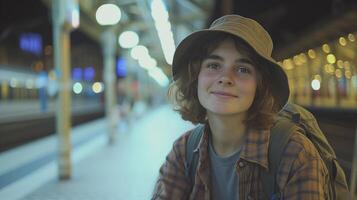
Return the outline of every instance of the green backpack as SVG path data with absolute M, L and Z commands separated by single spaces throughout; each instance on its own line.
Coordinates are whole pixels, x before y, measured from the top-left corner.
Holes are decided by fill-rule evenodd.
M 302 107 L 292 103 L 288 103 L 278 115 L 278 119 L 272 128 L 270 137 L 268 154 L 269 160 L 270 171 L 262 170 L 262 181 L 264 190 L 271 200 L 280 199 L 280 193 L 275 179 L 283 151 L 288 142 L 290 137 L 295 131 L 300 130 L 315 146 L 328 169 L 329 177 L 328 199 L 344 200 L 348 199 L 349 194 L 346 180 L 344 172 L 338 162 L 335 153 L 333 149 L 320 129 L 314 116 L 308 111 Z M 186 146 L 186 158 L 185 171 L 186 175 L 193 183 L 198 161 L 197 147 L 201 137 L 202 138 L 204 126 L 202 125 L 198 125 L 189 136 Z

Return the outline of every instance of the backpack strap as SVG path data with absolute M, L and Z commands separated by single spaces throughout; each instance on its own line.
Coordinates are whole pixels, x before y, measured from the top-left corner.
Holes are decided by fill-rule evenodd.
M 281 195 L 276 181 L 276 177 L 281 158 L 284 151 L 284 149 L 288 142 L 291 136 L 298 128 L 294 123 L 287 119 L 278 116 L 278 119 L 274 125 L 271 129 L 269 143 L 268 157 L 269 161 L 269 171 L 263 170 L 261 172 L 261 176 L 264 190 L 269 197 L 269 200 L 273 200 L 280 199 Z
M 198 125 L 198 126 L 194 128 L 194 129 L 188 137 L 187 143 L 186 144 L 185 173 L 186 177 L 190 177 L 191 183 L 194 183 L 194 179 L 198 162 L 198 150 L 197 148 L 200 140 L 203 134 L 204 130 L 204 125 Z

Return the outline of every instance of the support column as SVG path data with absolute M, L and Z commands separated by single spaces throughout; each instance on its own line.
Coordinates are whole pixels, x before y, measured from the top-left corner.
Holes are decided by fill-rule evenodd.
M 115 57 L 116 43 L 117 45 L 116 38 L 114 32 L 109 29 L 102 33 L 102 45 L 103 53 L 104 67 L 103 76 L 105 88 L 105 110 L 107 123 L 108 139 L 109 144 L 114 144 L 117 134 L 117 124 L 119 120 L 117 107 L 116 104 L 116 86 L 115 80 L 116 82 L 115 75 Z
M 53 0 L 52 3 L 53 36 L 54 56 L 54 62 L 57 75 L 57 79 L 59 87 L 58 96 L 56 100 L 56 130 L 58 138 L 58 162 L 59 180 L 66 180 L 71 178 L 72 171 L 71 160 L 71 90 L 70 65 L 70 30 L 65 25 L 63 18 L 66 1 L 60 0 Z

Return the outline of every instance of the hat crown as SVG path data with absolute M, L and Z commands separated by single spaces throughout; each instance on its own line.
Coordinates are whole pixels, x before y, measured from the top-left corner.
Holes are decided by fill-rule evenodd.
M 266 57 L 271 57 L 273 48 L 273 43 L 271 38 L 267 31 L 257 22 L 251 19 L 242 16 L 236 15 L 226 15 L 217 19 L 213 22 L 209 28 L 209 30 L 221 30 L 232 34 L 244 40 L 260 54 Z

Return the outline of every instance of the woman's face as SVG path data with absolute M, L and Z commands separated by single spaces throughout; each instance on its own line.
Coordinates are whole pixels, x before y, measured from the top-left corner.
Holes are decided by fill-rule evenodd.
M 207 111 L 207 115 L 245 115 L 252 104 L 254 99 L 257 86 L 257 73 L 255 68 L 249 58 L 241 54 L 237 49 L 233 40 L 231 39 L 226 39 L 202 61 L 201 68 L 198 77 L 198 97 L 201 104 Z

